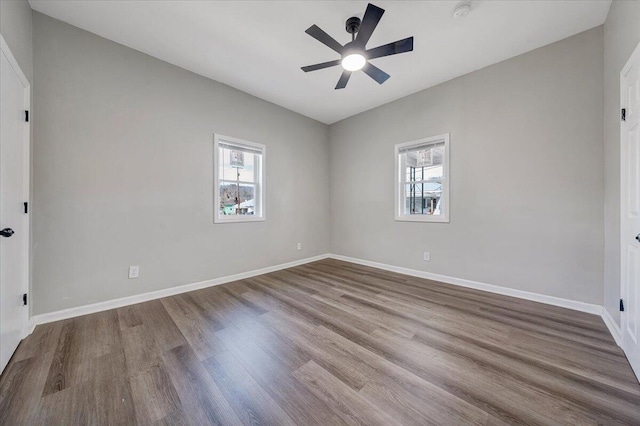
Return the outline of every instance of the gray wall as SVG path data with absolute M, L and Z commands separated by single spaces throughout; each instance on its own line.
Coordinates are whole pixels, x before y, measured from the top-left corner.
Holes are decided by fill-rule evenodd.
M 334 124 L 330 129 L 332 249 L 334 253 L 600 305 L 603 298 L 603 163 L 602 159 L 603 63 L 603 28 L 597 28 L 464 76 Z M 451 133 L 451 220 L 450 224 L 394 222 L 393 147 L 395 143 L 446 133 Z M 431 262 L 422 261 L 422 251 L 431 251 Z
M 34 315 L 218 277 L 329 252 L 597 304 L 603 303 L 604 213 L 603 125 L 603 31 L 602 26 L 344 120 L 330 127 L 71 26 L 34 12 L 35 119 L 34 124 L 33 257 Z M 393 144 L 447 132 L 451 132 L 451 224 L 397 223 L 393 218 Z M 245 224 L 213 224 L 212 149 L 214 132 L 267 144 L 267 222 Z M 126 279 L 128 265 L 141 265 L 140 279 Z M 431 251 L 431 262 L 422 262 L 422 251 Z M 303 242 L 303 252 L 296 251 L 295 242 Z
M 613 1 L 604 26 L 604 44 L 605 48 L 604 59 L 604 133 L 605 222 L 604 306 L 620 325 L 620 316 L 618 305 L 620 292 L 620 183 L 620 73 L 633 51 L 640 41 L 640 1 Z
M 39 114 L 34 123 L 33 281 L 34 291 L 34 315 L 251 270 L 329 252 L 328 203 L 329 199 L 328 128 L 323 124 L 48 17 L 34 12 L 35 107 Z M 213 132 L 267 144 L 267 221 L 259 223 L 213 224 Z M 140 279 L 127 280 L 128 265 L 140 265 Z M 303 242 L 303 251 L 296 251 L 296 242 Z
M 0 33 L 2 34 L 18 63 L 30 82 L 33 82 L 32 26 L 32 10 L 27 0 L 0 0 Z

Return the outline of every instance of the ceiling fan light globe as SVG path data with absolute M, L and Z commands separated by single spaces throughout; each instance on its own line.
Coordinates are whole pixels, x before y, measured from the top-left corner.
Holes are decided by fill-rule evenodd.
M 348 55 L 343 58 L 341 64 L 344 69 L 348 71 L 356 71 L 362 69 L 366 63 L 366 60 L 364 56 L 358 53 L 353 53 Z

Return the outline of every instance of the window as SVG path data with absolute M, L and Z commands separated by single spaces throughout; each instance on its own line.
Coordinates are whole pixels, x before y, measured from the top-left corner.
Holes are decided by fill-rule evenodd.
M 399 221 L 449 222 L 449 133 L 429 138 L 395 145 L 396 181 L 396 207 L 395 219 Z
M 237 222 L 260 221 L 265 219 L 264 187 L 266 147 L 264 145 L 215 134 L 214 139 L 214 175 L 215 179 L 214 198 L 214 222 L 218 223 Z

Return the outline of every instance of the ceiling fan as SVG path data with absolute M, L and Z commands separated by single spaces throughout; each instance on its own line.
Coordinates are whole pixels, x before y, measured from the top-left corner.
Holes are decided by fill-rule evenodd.
M 367 50 L 366 45 L 382 16 L 386 10 L 369 3 L 362 20 L 357 17 L 351 17 L 346 22 L 346 31 L 351 34 L 353 40 L 343 46 L 316 25 L 311 25 L 305 32 L 341 55 L 341 59 L 305 66 L 301 68 L 304 72 L 313 71 L 339 65 L 344 69 L 335 89 L 344 89 L 353 71 L 361 70 L 381 85 L 391 76 L 369 62 L 372 59 L 413 51 L 413 37 L 404 39 Z

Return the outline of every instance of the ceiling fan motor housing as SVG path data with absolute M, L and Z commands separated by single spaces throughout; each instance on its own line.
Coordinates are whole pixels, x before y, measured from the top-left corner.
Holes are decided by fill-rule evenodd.
M 345 26 L 346 31 L 350 34 L 354 34 L 358 32 L 361 23 L 361 19 L 357 17 L 352 17 L 348 19 L 347 20 Z
M 350 55 L 357 54 L 366 57 L 366 52 L 358 45 L 357 45 L 355 41 L 353 41 L 344 45 L 343 50 L 341 57 L 344 59 L 346 57 Z

